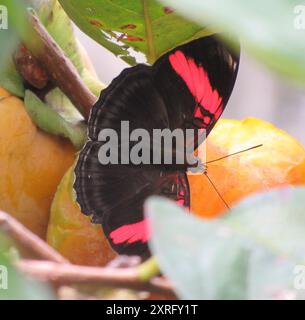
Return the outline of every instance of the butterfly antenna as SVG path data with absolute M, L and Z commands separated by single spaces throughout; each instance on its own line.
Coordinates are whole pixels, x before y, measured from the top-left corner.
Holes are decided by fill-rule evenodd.
M 204 174 L 207 178 L 218 195 L 229 211 L 230 210 L 231 210 L 230 206 L 228 204 L 220 193 L 215 185 L 211 179 L 208 175 L 206 171 Z
M 260 144 L 255 146 L 236 152 L 222 157 L 206 162 L 205 165 L 222 160 L 231 156 L 232 156 L 248 151 L 258 148 L 263 146 L 263 144 Z M 231 210 L 230 206 L 228 204 L 218 190 L 216 186 L 207 173 L 208 172 L 204 172 L 204 174 L 216 192 L 228 210 Z
M 227 155 L 210 161 L 209 161 L 204 164 L 208 164 L 222 160 L 235 155 L 245 152 L 258 148 L 263 146 L 263 144 L 259 144 L 259 145 L 254 146 L 237 152 L 230 154 Z

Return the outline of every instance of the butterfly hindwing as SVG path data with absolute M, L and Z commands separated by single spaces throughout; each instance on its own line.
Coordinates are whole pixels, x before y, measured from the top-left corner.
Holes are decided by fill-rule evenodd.
M 152 195 L 162 195 L 172 199 L 181 205 L 189 206 L 189 190 L 187 178 L 185 172 L 168 172 L 160 167 L 150 166 L 144 168 L 140 166 L 109 165 L 103 166 L 98 160 L 98 151 L 102 142 L 92 141 L 87 143 L 80 155 L 75 169 L 76 175 L 76 179 L 74 186 L 77 196 L 77 200 L 81 207 L 82 212 L 92 217 L 92 222 L 97 223 L 102 225 L 105 234 L 116 251 L 123 254 L 137 254 L 143 256 L 148 256 L 148 251 L 147 242 L 149 235 L 143 213 L 143 205 L 146 198 Z
M 185 173 L 181 172 L 173 172 L 169 174 L 158 170 L 153 173 L 142 176 L 140 174 L 142 180 L 139 184 L 141 187 L 136 194 L 133 194 L 133 199 L 119 205 L 124 213 L 126 209 L 129 209 L 129 214 L 118 214 L 115 219 L 111 216 L 106 216 L 104 222 L 104 228 L 114 249 L 121 254 L 138 255 L 145 257 L 149 256 L 148 242 L 150 235 L 149 223 L 143 214 L 143 207 L 145 199 L 149 196 L 155 195 L 158 196 L 164 196 L 171 199 L 181 206 L 189 207 L 189 187 L 187 178 Z M 154 176 L 154 181 L 151 180 Z

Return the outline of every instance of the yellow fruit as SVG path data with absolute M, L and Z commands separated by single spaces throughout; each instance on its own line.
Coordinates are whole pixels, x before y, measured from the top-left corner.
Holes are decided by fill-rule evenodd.
M 45 238 L 49 215 L 49 211 L 57 186 L 66 170 L 70 167 L 74 160 L 75 150 L 67 140 L 42 132 L 31 120 L 27 113 L 21 100 L 11 95 L 5 90 L 0 87 L 0 172 L 1 176 L 0 183 L 0 209 L 9 213 L 16 218 L 31 230 L 40 236 Z
M 263 143 L 262 147 L 213 163 L 208 166 L 208 174 L 225 200 L 231 206 L 242 198 L 254 192 L 286 184 L 305 184 L 305 150 L 298 142 L 286 133 L 261 120 L 255 119 L 247 119 L 242 121 L 232 120 L 220 120 L 207 139 L 207 160 L 211 160 Z M 50 222 L 48 232 L 48 243 L 50 244 L 73 263 L 87 265 L 104 265 L 115 256 L 106 239 L 100 226 L 92 224 L 89 218 L 82 214 L 78 206 L 72 199 L 72 185 L 73 179 L 72 170 L 69 170 L 62 181 L 52 206 Z M 191 209 L 200 216 L 213 217 L 225 211 L 225 206 L 207 179 L 204 175 L 189 176 L 191 195 Z
M 0 89 L 0 101 L 3 100 L 3 99 L 8 97 L 12 95 L 11 94 L 3 88 L 1 86 Z
M 250 118 L 242 121 L 221 119 L 212 131 L 207 140 L 206 147 L 206 160 L 209 161 L 260 144 L 264 146 L 209 164 L 207 169 L 207 173 L 221 195 L 227 203 L 231 206 L 246 196 L 252 193 L 284 185 L 290 185 L 305 184 L 305 149 L 293 138 L 283 131 L 264 121 L 256 119 Z M 191 210 L 202 217 L 213 217 L 227 210 L 220 197 L 216 192 L 206 176 L 202 175 L 188 175 L 191 193 Z
M 72 191 L 73 177 L 74 179 L 73 168 L 68 170 L 59 186 L 52 205 L 47 239 L 48 243 L 73 263 L 82 265 L 103 266 L 113 259 L 116 255 L 112 249 L 103 233 L 101 226 L 92 224 L 90 218 L 81 213 L 80 209 L 74 199 Z

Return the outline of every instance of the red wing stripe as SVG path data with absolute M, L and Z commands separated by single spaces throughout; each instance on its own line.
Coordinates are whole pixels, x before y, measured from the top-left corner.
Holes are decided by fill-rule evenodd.
M 185 200 L 184 199 L 180 199 L 176 201 L 177 205 L 182 206 L 184 206 Z
M 202 66 L 197 66 L 194 60 L 185 56 L 179 49 L 168 57 L 172 67 L 175 71 L 185 82 L 187 86 L 195 98 L 198 103 L 211 113 L 215 114 L 222 102 L 222 100 L 217 90 L 213 90 L 207 74 Z M 195 114 L 197 111 L 195 109 Z
M 126 242 L 130 244 L 133 243 L 140 241 L 144 243 L 145 242 L 147 242 L 150 237 L 150 232 L 148 226 L 148 221 L 149 220 L 145 219 L 141 221 L 136 223 L 123 225 L 110 233 L 110 237 L 112 240 L 114 244 L 121 244 Z
M 190 69 L 189 68 L 188 63 L 185 56 L 184 55 L 181 51 L 176 51 L 176 52 L 171 55 L 170 54 L 169 60 L 172 66 L 176 72 L 177 73 L 181 76 L 186 83 L 189 89 L 194 95 L 196 94 L 194 84 L 193 86 L 193 81 Z

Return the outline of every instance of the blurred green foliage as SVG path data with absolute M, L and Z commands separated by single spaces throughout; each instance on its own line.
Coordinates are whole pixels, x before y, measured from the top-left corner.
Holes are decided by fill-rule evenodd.
M 279 72 L 283 75 L 301 83 L 305 84 L 305 3 L 299 0 L 255 0 L 257 1 L 242 0 L 159 0 L 163 3 L 170 6 L 175 9 L 184 16 L 202 25 L 209 23 L 217 24 L 220 29 L 233 33 L 240 38 L 242 46 L 246 48 L 251 54 L 271 68 Z
M 305 213 L 305 187 L 291 188 L 279 189 L 255 195 L 243 201 L 222 218 L 211 220 L 203 220 L 191 215 L 186 215 L 184 210 L 172 203 L 161 199 L 151 199 L 146 204 L 146 211 L 151 222 L 152 234 L 150 245 L 162 271 L 170 278 L 174 285 L 180 298 L 185 299 L 305 299 L 305 292 L 297 287 L 295 269 L 297 265 L 301 265 L 305 268 Z
M 39 282 L 33 280 L 26 277 L 17 271 L 13 264 L 14 260 L 15 260 L 17 255 L 16 248 L 12 241 L 6 236 L 0 232 L 0 300 L 29 300 L 33 299 L 38 300 L 45 300 L 54 299 L 54 295 L 50 287 L 46 284 Z

